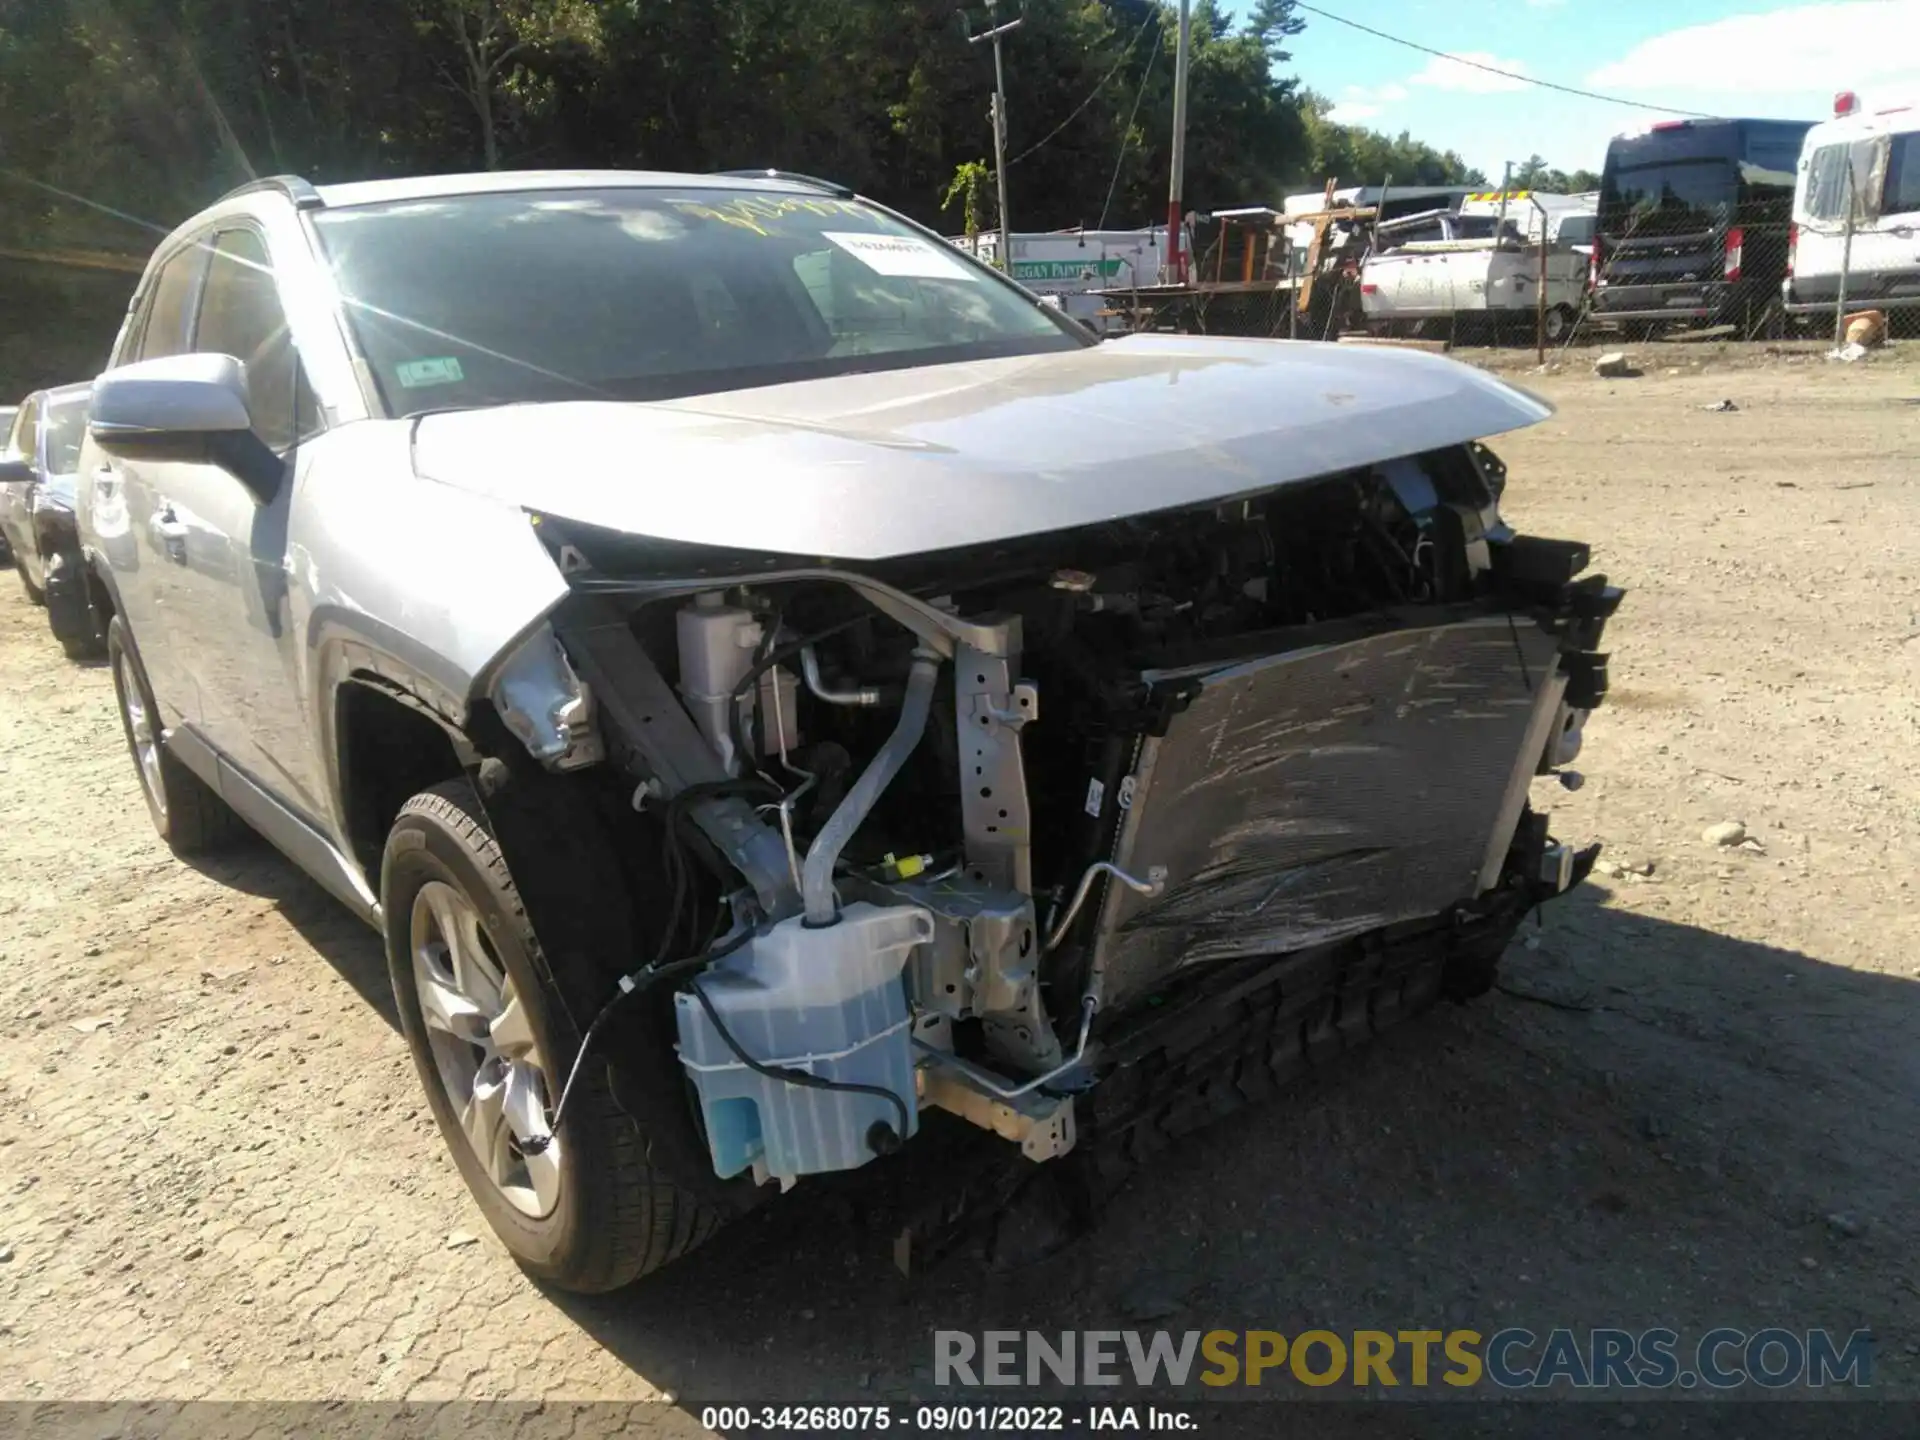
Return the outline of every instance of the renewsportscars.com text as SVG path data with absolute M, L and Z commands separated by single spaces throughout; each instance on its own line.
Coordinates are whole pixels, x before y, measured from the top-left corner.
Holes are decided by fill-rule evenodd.
M 1507 1390 L 1781 1389 L 1871 1385 L 1872 1337 L 1866 1330 L 1841 1336 L 1825 1330 L 1716 1328 L 1685 1339 L 1673 1329 L 1557 1328 L 1542 1332 L 1514 1327 L 1485 1334 L 1475 1330 L 1237 1331 L 935 1331 L 933 1381 L 942 1386 L 1017 1386 L 1258 1387 L 1267 1386 L 1494 1387 Z

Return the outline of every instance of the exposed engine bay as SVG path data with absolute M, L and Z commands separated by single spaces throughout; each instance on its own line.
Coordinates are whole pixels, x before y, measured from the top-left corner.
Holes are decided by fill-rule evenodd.
M 1145 1016 L 1212 973 L 1360 939 L 1467 936 L 1486 965 L 1531 906 L 1578 883 L 1596 856 L 1554 842 L 1527 803 L 1532 778 L 1568 764 L 1607 681 L 1599 637 L 1622 594 L 1585 570 L 1584 546 L 1515 536 L 1497 515 L 1503 468 L 1472 443 L 1275 489 L 1246 499 L 898 560 L 852 565 L 664 543 L 546 518 L 539 528 L 573 595 L 491 683 L 505 723 L 549 768 L 609 770 L 667 835 L 661 952 L 622 986 L 671 981 L 679 1048 L 717 1174 L 780 1182 L 857 1166 L 904 1143 L 927 1105 L 952 1111 L 1049 1160 L 1075 1145 L 1075 1101 L 1106 1076 Z

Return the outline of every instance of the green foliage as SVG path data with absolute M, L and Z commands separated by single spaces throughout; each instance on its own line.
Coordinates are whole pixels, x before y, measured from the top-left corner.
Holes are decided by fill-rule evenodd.
M 1512 176 L 1512 187 L 1538 190 L 1550 193 L 1576 194 L 1599 190 L 1601 176 L 1595 171 L 1580 169 L 1569 172 L 1551 167 L 1541 155 L 1533 154 L 1522 164 L 1516 166 Z
M 976 160 L 962 163 L 956 168 L 953 179 L 942 198 L 941 207 L 943 213 L 949 211 L 957 201 L 962 206 L 965 235 L 970 239 L 978 235 L 984 227 L 982 200 L 984 189 L 993 176 L 985 161 Z
M 155 237 L 228 189 L 261 175 L 296 172 L 318 182 L 498 167 L 632 167 L 694 171 L 771 165 L 835 178 L 931 224 L 961 201 L 963 224 L 976 229 L 992 211 L 988 113 L 993 73 L 990 46 L 971 44 L 949 0 L 0 0 L 0 249 L 148 251 Z M 1019 0 L 1024 23 L 1004 39 L 1011 219 L 1018 229 L 1145 224 L 1165 215 L 1177 29 L 1173 0 Z M 1267 201 L 1336 173 L 1347 181 L 1475 179 L 1455 154 L 1326 122 L 1327 105 L 1287 75 L 1289 40 L 1303 28 L 1293 0 L 1256 0 L 1236 25 L 1221 0 L 1194 3 L 1184 204 L 1193 211 Z M 0 260 L 0 299 L 14 314 L 20 286 L 48 270 Z M 103 350 L 124 300 L 124 276 L 83 285 L 114 292 Z M 966 21 L 976 34 L 987 20 L 983 0 L 973 0 Z
M 1308 142 L 1306 162 L 1299 174 L 1303 184 L 1288 188 L 1310 189 L 1327 177 L 1336 177 L 1342 186 L 1380 184 L 1390 180 L 1395 185 L 1486 184 L 1488 178 L 1452 151 L 1442 152 L 1416 140 L 1404 130 L 1397 136 L 1332 122 L 1327 117 L 1334 103 L 1310 89 L 1301 93 L 1301 110 Z

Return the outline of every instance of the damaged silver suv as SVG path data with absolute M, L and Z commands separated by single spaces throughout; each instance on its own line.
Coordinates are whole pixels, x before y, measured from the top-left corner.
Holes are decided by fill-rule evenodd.
M 1600 631 L 1620 600 L 1574 543 L 1515 536 L 1497 514 L 1504 471 L 1480 440 L 1545 418 L 1541 403 L 1472 369 L 1419 352 L 1149 334 L 1102 343 L 997 274 L 884 208 L 808 178 L 597 172 L 247 186 L 180 227 L 153 256 L 93 399 L 79 522 L 130 749 L 157 829 L 182 853 L 253 826 L 384 934 L 399 1013 L 441 1131 L 490 1224 L 530 1273 L 580 1291 L 617 1287 L 688 1250 L 762 1196 L 978 1125 L 1002 1137 L 1009 1174 L 1116 1174 L 1173 1134 L 1262 1094 L 1436 999 L 1480 993 L 1524 914 L 1581 879 L 1594 856 L 1551 839 L 1530 782 L 1570 760 L 1606 682 Z

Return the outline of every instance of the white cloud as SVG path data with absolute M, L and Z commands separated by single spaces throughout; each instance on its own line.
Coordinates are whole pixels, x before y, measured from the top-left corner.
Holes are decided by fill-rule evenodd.
M 1903 98 L 1920 89 L 1920 60 L 1913 39 L 1920 34 L 1920 0 L 1848 0 L 1844 3 L 1811 4 L 1735 16 L 1658 35 L 1634 47 L 1625 56 L 1590 73 L 1585 83 L 1598 90 L 1676 93 L 1751 94 L 1802 92 L 1818 88 L 1874 90 Z
M 1480 94 L 1508 92 L 1529 88 L 1524 80 L 1512 76 L 1525 76 L 1527 68 L 1519 61 L 1503 59 L 1489 52 L 1457 51 L 1458 59 L 1435 57 L 1409 79 L 1411 84 L 1452 91 Z M 1509 75 L 1494 74 L 1492 70 L 1513 72 Z
M 1342 99 L 1328 114 L 1327 119 L 1333 123 L 1343 125 L 1355 125 L 1376 117 L 1380 114 L 1380 107 L 1365 102 L 1351 101 Z

